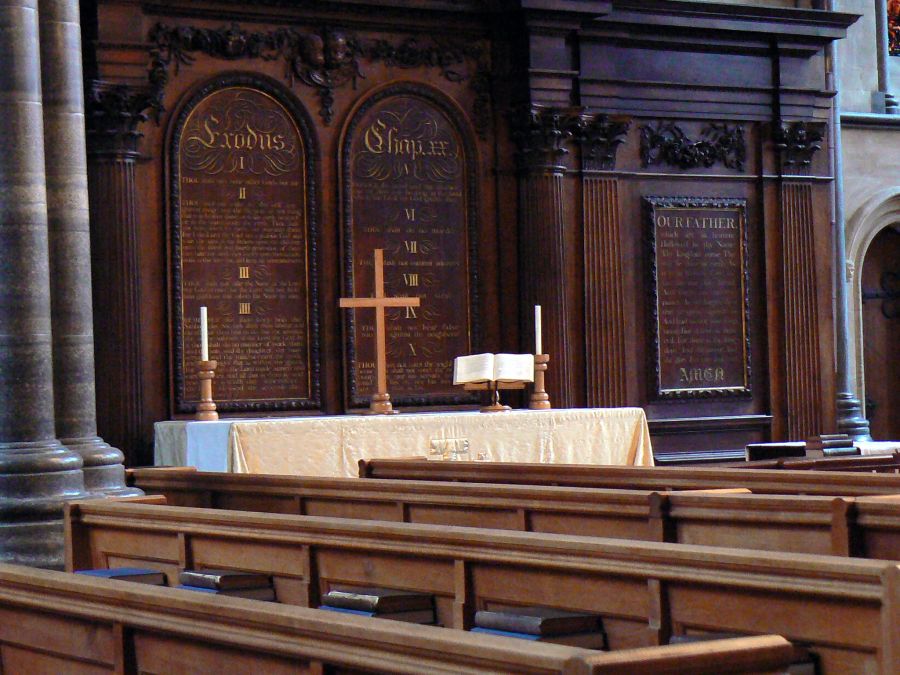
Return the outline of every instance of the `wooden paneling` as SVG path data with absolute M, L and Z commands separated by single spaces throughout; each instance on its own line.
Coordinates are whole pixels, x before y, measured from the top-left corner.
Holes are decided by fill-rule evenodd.
M 128 0 L 83 3 L 90 43 L 88 76 L 107 83 L 107 96 L 94 99 L 90 119 L 129 121 L 106 135 L 91 135 L 99 432 L 128 453 L 129 463 L 150 463 L 152 422 L 171 413 L 173 400 L 166 268 L 170 247 L 164 157 L 173 123 L 193 92 L 218 77 L 237 72 L 278 81 L 310 120 L 315 157 L 313 200 L 320 218 L 314 243 L 318 264 L 320 404 L 306 414 L 345 412 L 350 401 L 345 324 L 336 302 L 346 287 L 347 237 L 340 167 L 345 131 L 362 105 L 388 86 L 442 92 L 442 106 L 472 138 L 467 154 L 477 192 L 468 194 L 470 286 L 474 351 L 531 351 L 533 304 L 543 305 L 544 343 L 550 356 L 547 384 L 553 406 L 645 406 L 655 446 L 666 461 L 736 457 L 747 442 L 798 438 L 833 431 L 835 399 L 830 311 L 832 179 L 827 154 L 807 143 L 790 165 L 782 154 L 798 151 L 785 128 L 807 132 L 828 117 L 832 101 L 823 49 L 856 20 L 847 14 L 786 8 L 628 0 L 573 2 L 557 0 L 504 4 L 432 1 L 350 2 L 301 7 L 273 0 L 245 8 L 224 0 L 136 5 Z M 746 199 L 751 396 L 660 402 L 649 388 L 653 333 L 646 317 L 648 247 L 639 205 L 645 196 Z M 469 403 L 441 388 L 440 396 L 418 396 L 408 386 L 403 400 L 425 409 Z M 672 135 L 651 162 L 641 153 L 645 127 Z M 127 167 L 103 166 L 100 154 L 112 141 Z

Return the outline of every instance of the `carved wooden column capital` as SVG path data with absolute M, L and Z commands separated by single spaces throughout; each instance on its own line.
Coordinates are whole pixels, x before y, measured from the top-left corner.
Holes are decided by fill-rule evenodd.
M 153 94 L 149 87 L 138 87 L 101 81 L 94 81 L 89 84 L 86 99 L 86 122 L 88 142 L 88 153 L 93 156 L 110 156 L 122 159 L 135 159 L 139 157 L 138 143 L 143 134 L 139 130 L 139 125 L 148 120 L 148 112 L 154 105 Z
M 567 145 L 583 122 L 581 109 L 565 109 L 549 108 L 538 105 L 527 105 L 513 111 L 511 118 L 512 137 L 517 146 L 517 160 L 521 171 L 526 172 L 546 173 L 562 175 L 565 171 L 564 159 L 569 152 Z
M 807 174 L 810 170 L 814 155 L 820 150 L 827 130 L 827 124 L 801 121 L 784 123 L 775 129 L 773 139 L 780 156 L 782 173 L 797 174 Z
M 582 168 L 586 170 L 615 170 L 617 153 L 619 148 L 625 141 L 631 125 L 631 119 L 623 116 L 610 116 L 603 114 L 582 115 L 581 120 L 575 131 L 575 140 L 581 145 L 582 153 Z

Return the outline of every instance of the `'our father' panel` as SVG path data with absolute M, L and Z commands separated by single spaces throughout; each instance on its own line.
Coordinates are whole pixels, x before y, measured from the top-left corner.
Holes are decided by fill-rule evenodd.
M 214 382 L 214 396 L 220 411 L 316 408 L 319 381 L 315 370 L 314 279 L 310 264 L 309 149 L 299 125 L 299 112 L 290 110 L 270 86 L 232 86 L 202 92 L 184 107 L 174 134 L 171 159 L 173 223 L 173 290 L 176 411 L 189 413 L 198 399 L 199 307 L 208 306 L 210 358 L 219 362 Z
M 473 213 L 474 209 L 474 162 L 464 123 L 438 95 L 423 87 L 400 84 L 372 97 L 360 108 L 345 133 L 343 164 L 345 295 L 364 297 L 373 295 L 373 250 L 384 248 L 385 295 L 420 297 L 421 307 L 393 308 L 386 311 L 388 389 L 395 404 L 424 405 L 468 402 L 472 397 L 452 386 L 452 363 L 455 356 L 470 353 L 477 341 L 473 295 L 474 281 Z M 376 388 L 374 310 L 348 311 L 347 326 L 348 403 L 352 406 L 364 406 Z
M 712 200 L 662 197 L 645 198 L 651 224 L 653 247 L 653 313 L 655 324 L 657 395 L 663 398 L 749 394 L 749 355 L 747 325 L 747 239 L 744 201 L 735 199 Z

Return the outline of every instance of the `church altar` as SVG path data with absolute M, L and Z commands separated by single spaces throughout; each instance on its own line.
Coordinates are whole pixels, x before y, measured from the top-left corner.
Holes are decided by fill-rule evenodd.
M 289 475 L 356 477 L 358 460 L 365 458 L 420 457 L 514 462 L 601 464 L 653 466 L 653 458 L 646 416 L 642 408 L 617 408 L 613 409 L 561 409 L 544 411 L 518 410 L 497 414 L 470 412 L 398 414 L 387 416 L 352 415 L 319 417 L 217 420 L 213 422 L 185 421 L 156 422 L 155 427 L 155 465 L 194 465 L 200 470 Z

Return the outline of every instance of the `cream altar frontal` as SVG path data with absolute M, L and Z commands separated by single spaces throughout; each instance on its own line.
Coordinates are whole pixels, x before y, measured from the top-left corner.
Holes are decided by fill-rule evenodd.
M 645 412 L 640 408 L 599 409 L 519 410 L 497 414 L 481 414 L 477 412 L 400 414 L 388 416 L 353 415 L 322 417 L 217 420 L 213 422 L 179 421 L 155 423 L 155 465 L 194 466 L 203 471 L 339 477 L 356 477 L 359 459 L 428 457 L 432 459 L 538 463 L 562 463 L 652 466 L 653 458 Z

